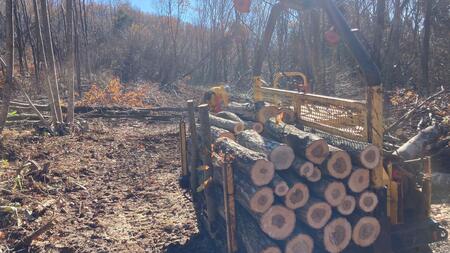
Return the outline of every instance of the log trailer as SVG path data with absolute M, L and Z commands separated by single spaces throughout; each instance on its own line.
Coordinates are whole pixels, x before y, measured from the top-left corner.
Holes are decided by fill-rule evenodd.
M 294 114 L 294 125 L 302 131 L 316 135 L 343 139 L 358 144 L 371 144 L 383 151 L 383 96 L 380 72 L 368 53 L 350 28 L 340 11 L 332 0 L 280 0 L 272 8 L 261 45 L 257 53 L 253 73 L 253 91 L 255 110 L 267 104 L 292 110 Z M 269 88 L 262 78 L 262 68 L 277 21 L 282 12 L 291 9 L 295 11 L 302 11 L 306 8 L 323 8 L 331 22 L 358 63 L 367 86 L 367 95 L 365 101 L 336 98 L 308 93 L 307 77 L 300 75 L 306 85 L 302 90 L 288 90 L 280 87 L 277 81 Z M 240 183 L 239 189 L 244 188 L 240 177 L 232 176 L 236 172 L 227 160 L 227 153 L 219 165 L 214 157 L 215 153 L 212 146 L 219 145 L 224 146 L 233 144 L 221 142 L 213 145 L 214 139 L 224 135 L 221 131 L 211 126 L 208 105 L 195 106 L 193 101 L 188 101 L 189 137 L 187 137 L 185 122 L 181 121 L 181 145 L 183 173 L 190 186 L 201 230 L 206 231 L 215 241 L 226 242 L 222 247 L 228 252 L 245 252 L 238 242 L 236 232 L 244 227 L 249 217 L 236 212 L 235 199 L 240 197 L 235 196 L 237 189 L 235 184 Z M 370 171 L 370 191 L 376 194 L 379 204 L 372 214 L 379 222 L 381 230 L 375 242 L 369 247 L 353 247 L 329 252 L 393 253 L 408 252 L 430 252 L 428 244 L 439 241 L 447 240 L 448 232 L 430 218 L 431 194 L 431 165 L 430 158 L 421 159 L 417 165 L 423 177 L 416 177 L 413 173 L 403 169 L 402 164 L 387 157 L 383 157 Z M 221 194 L 217 195 L 212 190 L 217 182 L 221 182 L 222 187 Z M 220 215 L 225 221 L 226 226 L 215 226 Z M 254 183 L 265 185 L 264 177 Z M 256 154 L 251 153 L 247 156 L 259 159 Z M 267 119 L 263 120 L 262 125 L 267 126 Z M 312 252 L 321 252 L 325 249 L 316 249 Z M 230 131 L 238 132 L 234 125 Z M 274 144 L 264 144 L 272 149 Z M 268 185 L 275 185 L 276 178 Z M 219 174 L 217 171 L 217 167 L 221 167 Z M 224 207 L 218 211 L 218 206 Z M 290 178 L 285 178 L 288 183 Z M 259 207 L 265 210 L 264 206 Z

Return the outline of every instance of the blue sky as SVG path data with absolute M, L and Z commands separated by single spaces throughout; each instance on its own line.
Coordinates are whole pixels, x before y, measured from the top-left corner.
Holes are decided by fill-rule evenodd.
M 158 0 L 131 0 L 129 1 L 133 4 L 132 5 L 142 10 L 143 11 L 148 12 L 152 12 L 156 11 L 155 8 L 158 2 Z

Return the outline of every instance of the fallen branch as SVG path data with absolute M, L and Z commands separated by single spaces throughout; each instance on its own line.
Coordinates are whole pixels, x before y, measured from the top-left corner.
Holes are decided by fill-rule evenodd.
M 401 123 L 407 120 L 413 116 L 415 112 L 427 103 L 436 97 L 442 94 L 446 91 L 443 86 L 441 86 L 441 90 L 433 95 L 424 100 L 424 101 L 409 111 L 403 116 L 395 122 L 388 127 L 385 131 L 385 135 L 386 134 L 395 130 L 399 127 Z
M 45 232 L 53 227 L 54 225 L 53 221 L 50 221 L 40 228 L 19 242 L 14 248 L 15 251 L 19 251 L 30 246 L 32 242 Z

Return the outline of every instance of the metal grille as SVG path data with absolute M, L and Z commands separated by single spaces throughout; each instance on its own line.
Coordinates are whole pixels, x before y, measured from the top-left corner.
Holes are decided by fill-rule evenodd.
M 264 87 L 256 87 L 255 94 L 259 94 L 259 99 L 280 106 L 294 106 L 298 121 L 302 125 L 323 131 L 327 133 L 359 141 L 368 142 L 367 119 L 367 113 L 366 104 L 361 101 L 342 99 L 331 97 L 309 94 L 305 94 L 297 92 Z

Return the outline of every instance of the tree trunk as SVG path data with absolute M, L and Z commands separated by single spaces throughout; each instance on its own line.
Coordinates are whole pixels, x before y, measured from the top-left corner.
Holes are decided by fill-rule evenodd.
M 292 164 L 295 158 L 294 152 L 290 147 L 285 144 L 270 140 L 265 138 L 261 136 L 256 132 L 252 130 L 245 130 L 236 136 L 237 141 L 242 145 L 250 149 L 266 154 L 271 162 L 273 162 L 277 170 L 285 170 L 289 168 Z
M 236 134 L 245 130 L 245 127 L 243 123 L 230 120 L 215 116 L 211 114 L 210 115 L 210 119 L 211 125 L 221 128 L 225 129 Z
M 294 230 L 296 222 L 295 212 L 283 206 L 279 205 L 274 205 L 261 217 L 260 222 L 260 226 L 263 231 L 271 238 L 277 240 L 284 240 L 290 236 Z
M 374 36 L 374 52 L 373 57 L 376 63 L 380 68 L 381 66 L 381 50 L 383 47 L 383 41 L 385 25 L 385 18 L 386 0 L 377 0 L 376 15 L 376 20 Z
M 211 128 L 211 132 L 213 140 L 216 140 L 220 138 L 229 138 L 229 139 L 234 141 L 235 139 L 235 135 L 230 132 L 224 129 L 212 126 Z
M 369 187 L 370 181 L 370 174 L 369 170 L 360 168 L 355 168 L 350 176 L 347 181 L 347 185 L 350 190 L 355 193 L 360 193 L 364 191 Z
M 297 176 L 293 171 L 289 170 L 279 172 L 279 175 L 285 180 L 289 187 L 288 193 L 284 197 L 284 202 L 285 206 L 293 210 L 297 209 L 304 206 L 307 202 L 310 196 L 309 188 L 303 183 L 302 179 Z
M 359 209 L 367 213 L 374 211 L 377 206 L 379 201 L 377 196 L 375 193 L 368 191 L 366 191 L 362 193 L 357 197 L 357 201 Z
M 335 207 L 341 204 L 344 199 L 345 199 L 346 193 L 345 185 L 341 182 L 335 181 L 325 178 L 322 179 L 322 180 L 316 183 L 312 184 L 310 184 L 310 191 L 314 193 L 314 196 L 316 196 L 327 201 L 331 206 Z
M 347 216 L 352 214 L 354 211 L 356 207 L 356 199 L 354 196 L 348 195 L 347 195 L 342 202 L 337 208 L 338 212 L 342 215 L 343 215 Z
M 242 123 L 244 124 L 244 122 L 239 116 L 234 113 L 226 111 L 222 111 L 217 113 L 216 112 L 215 116 L 223 118 L 229 120 Z
M 280 142 L 286 143 L 294 149 L 296 155 L 303 157 L 316 164 L 321 164 L 325 160 L 329 153 L 329 149 L 327 144 L 325 140 L 315 135 L 302 131 L 297 128 L 293 126 L 282 123 L 278 124 L 275 119 L 271 119 L 265 123 L 265 132 L 276 140 Z
M 308 181 L 314 183 L 320 181 L 322 178 L 322 173 L 319 168 L 315 167 L 314 168 L 312 175 L 308 177 L 307 178 Z
M 74 85 L 75 80 L 74 79 L 74 69 L 75 61 L 74 52 L 75 54 L 74 45 L 74 34 L 73 30 L 74 26 L 74 12 L 73 10 L 74 0 L 66 0 L 67 24 L 66 33 L 67 52 L 66 61 L 68 88 L 69 93 L 68 104 L 67 118 L 67 122 L 70 126 L 74 126 L 74 108 L 75 104 Z
M 296 210 L 297 219 L 307 225 L 314 229 L 320 229 L 324 227 L 328 222 L 331 218 L 332 214 L 332 208 L 328 203 L 324 202 L 312 197 L 309 200 L 305 206 Z
M 7 62 L 8 66 L 6 76 L 6 82 L 3 88 L 2 101 L 3 101 L 2 108 L 0 112 L 0 135 L 1 135 L 5 126 L 11 100 L 13 91 L 13 86 L 14 64 L 14 29 L 13 6 L 13 0 L 6 0 L 6 44 Z
M 292 235 L 285 241 L 284 247 L 285 253 L 313 253 L 314 249 L 314 241 L 311 236 L 308 235 L 299 229 L 294 231 Z
M 51 85 L 53 96 L 53 100 L 56 112 L 57 122 L 63 122 L 62 109 L 61 111 L 59 92 L 58 76 L 57 75 L 53 44 L 50 28 L 50 23 L 48 11 L 47 0 L 41 0 L 41 11 L 43 20 L 43 31 L 44 35 L 43 35 L 45 42 L 44 46 L 46 54 L 48 64 L 51 71 L 49 71 L 45 74 L 50 74 L 53 80 L 53 84 Z
M 255 113 L 256 115 L 255 109 L 253 105 L 248 103 L 243 103 L 245 104 L 234 102 L 230 102 L 227 107 L 226 106 L 227 111 L 234 113 L 244 120 L 255 121 Z
M 273 163 L 266 160 L 264 155 L 261 154 L 248 149 L 242 146 L 231 140 L 223 138 L 215 142 L 214 147 L 215 152 L 220 153 L 231 155 L 234 159 L 232 163 L 233 168 L 239 170 L 250 178 L 252 183 L 257 186 L 261 186 L 269 184 L 273 178 L 275 172 Z
M 430 86 L 429 73 L 430 51 L 430 41 L 431 35 L 432 19 L 433 15 L 432 13 L 434 2 L 433 0 L 425 0 L 421 2 L 423 2 L 425 10 L 424 11 L 424 16 L 423 31 L 424 35 L 422 45 L 421 59 L 422 81 L 422 85 L 421 90 L 424 91 L 427 95 L 431 93 L 435 88 L 431 85 Z

